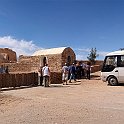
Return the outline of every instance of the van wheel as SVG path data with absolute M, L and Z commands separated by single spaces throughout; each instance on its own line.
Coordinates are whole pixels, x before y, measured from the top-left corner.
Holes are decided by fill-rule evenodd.
M 116 78 L 114 77 L 109 77 L 108 80 L 108 84 L 112 86 L 114 86 L 118 85 L 118 82 Z

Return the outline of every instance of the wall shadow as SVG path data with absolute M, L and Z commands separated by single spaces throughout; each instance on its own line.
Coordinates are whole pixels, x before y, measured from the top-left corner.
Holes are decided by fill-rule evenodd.
M 14 87 L 2 88 L 1 87 L 1 91 L 6 91 L 13 90 L 17 90 L 29 88 L 38 87 L 36 86 L 32 85 L 34 86 L 31 85 L 30 86 L 26 86 Z

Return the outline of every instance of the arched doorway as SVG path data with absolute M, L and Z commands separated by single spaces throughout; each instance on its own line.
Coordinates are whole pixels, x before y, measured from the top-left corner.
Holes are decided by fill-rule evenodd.
M 45 64 L 48 64 L 48 60 L 47 57 L 44 57 L 43 60 L 43 66 L 45 66 Z

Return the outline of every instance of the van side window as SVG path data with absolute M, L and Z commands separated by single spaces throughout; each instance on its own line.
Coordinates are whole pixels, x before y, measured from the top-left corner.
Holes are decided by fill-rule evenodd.
M 119 64 L 118 62 L 119 65 L 117 66 L 122 67 L 124 67 L 124 55 L 120 56 L 119 57 Z

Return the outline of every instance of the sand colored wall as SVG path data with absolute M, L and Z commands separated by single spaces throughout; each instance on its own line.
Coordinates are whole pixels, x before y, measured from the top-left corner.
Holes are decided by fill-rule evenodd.
M 16 52 L 8 48 L 0 48 L 0 63 L 12 62 L 16 62 L 17 61 Z

